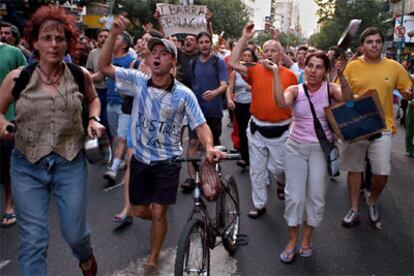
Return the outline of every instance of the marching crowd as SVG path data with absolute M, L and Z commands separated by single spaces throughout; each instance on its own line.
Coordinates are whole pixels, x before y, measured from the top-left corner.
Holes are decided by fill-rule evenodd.
M 262 46 L 252 42 L 255 25 L 248 23 L 238 41 L 220 39 L 214 45 L 211 25 L 212 13 L 207 13 L 207 31 L 179 36 L 165 37 L 163 30 L 147 29 L 142 37 L 134 39 L 126 30 L 129 20 L 121 15 L 115 19 L 110 30 L 99 30 L 96 39 L 80 36 L 73 17 L 59 7 L 50 5 L 39 8 L 29 21 L 21 38 L 16 26 L 2 21 L 0 35 L 0 111 L 1 181 L 4 185 L 6 200 L 1 226 L 10 227 L 17 222 L 19 233 L 19 262 L 22 275 L 45 275 L 48 240 L 48 204 L 52 195 L 56 198 L 62 234 L 77 259 L 84 275 L 96 275 L 97 264 L 92 251 L 89 228 L 86 219 L 87 193 L 87 167 L 83 150 L 84 137 L 107 135 L 113 143 L 114 159 L 103 176 L 112 187 L 123 167 L 127 167 L 122 180 L 125 188 L 123 209 L 112 218 L 115 223 L 131 224 L 134 216 L 151 221 L 151 249 L 147 264 L 149 268 L 156 269 L 160 252 L 168 229 L 167 214 L 169 205 L 175 204 L 181 166 L 171 160 L 183 154 L 182 135 L 188 135 L 187 157 L 196 156 L 202 146 L 210 163 L 226 155 L 213 147 L 221 144 L 223 109 L 228 108 L 233 128 L 232 141 L 242 158 L 236 165 L 249 169 L 251 187 L 252 207 L 248 214 L 251 219 L 259 219 L 266 211 L 268 185 L 276 182 L 278 199 L 284 200 L 288 236 L 286 247 L 280 250 L 280 261 L 291 264 L 297 256 L 312 257 L 312 232 L 322 221 L 325 203 L 325 194 L 331 173 L 325 145 L 339 145 L 340 170 L 346 171 L 351 208 L 343 213 L 342 226 L 353 227 L 359 222 L 360 190 L 367 163 L 372 174 L 369 191 L 365 193 L 369 220 L 374 224 L 380 221 L 380 197 L 391 171 L 392 136 L 397 130 L 393 108 L 395 102 L 394 89 L 408 101 L 406 118 L 407 138 L 407 153 L 413 156 L 413 81 L 405 68 L 394 60 L 383 57 L 384 36 L 379 29 L 370 26 L 361 33 L 358 55 L 350 57 L 338 47 L 331 47 L 327 53 L 301 45 L 293 56 L 282 47 L 275 32 Z M 376 90 L 384 113 L 386 127 L 380 134 L 352 143 L 336 140 L 323 108 L 334 103 L 348 102 L 363 95 L 367 90 Z M 181 186 L 182 192 L 191 192 L 195 187 L 195 169 L 189 164 L 189 177 Z M 303 226 L 302 238 L 298 238 L 299 226 Z

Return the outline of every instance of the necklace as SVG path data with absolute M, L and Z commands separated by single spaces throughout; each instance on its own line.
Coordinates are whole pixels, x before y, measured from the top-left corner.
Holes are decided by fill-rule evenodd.
M 42 69 L 39 64 L 36 66 L 36 70 L 38 71 L 40 78 L 41 82 L 47 85 L 50 85 L 55 86 L 57 83 L 57 86 L 60 82 L 60 79 L 62 75 L 63 69 L 62 71 L 62 67 L 58 68 L 54 74 L 51 75 L 53 76 L 48 76 Z
M 68 95 L 66 86 L 65 77 L 63 73 L 63 68 L 57 71 L 55 79 L 50 78 L 52 79 L 49 81 L 45 80 L 44 77 L 48 77 L 46 75 L 39 65 L 35 68 L 37 69 L 39 74 L 38 73 L 40 81 L 46 85 L 53 86 L 57 92 L 57 93 L 62 99 L 66 107 L 67 105 L 68 107 Z M 61 79 L 63 83 L 65 88 L 65 89 L 64 93 L 61 93 L 60 88 Z

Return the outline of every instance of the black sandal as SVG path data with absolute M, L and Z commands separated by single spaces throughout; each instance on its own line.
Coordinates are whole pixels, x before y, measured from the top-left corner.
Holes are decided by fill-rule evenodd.
M 277 182 L 277 189 L 276 194 L 278 199 L 281 200 L 285 200 L 285 190 L 284 192 L 285 185 L 281 184 L 283 183 Z
M 253 209 L 249 211 L 248 216 L 253 219 L 255 219 L 261 217 L 266 212 L 266 208 L 265 207 L 260 209 L 253 208 Z

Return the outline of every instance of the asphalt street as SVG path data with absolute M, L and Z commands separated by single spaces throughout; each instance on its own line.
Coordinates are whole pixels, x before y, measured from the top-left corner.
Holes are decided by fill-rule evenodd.
M 394 144 L 392 156 L 392 174 L 380 201 L 382 224 L 382 230 L 373 228 L 368 220 L 365 205 L 361 200 L 361 222 L 356 228 L 348 229 L 341 226 L 341 220 L 348 209 L 348 197 L 344 172 L 337 180 L 329 183 L 324 220 L 321 226 L 315 230 L 313 241 L 314 255 L 306 259 L 297 257 L 294 263 L 287 265 L 280 262 L 278 258 L 287 241 L 287 226 L 283 217 L 284 203 L 276 198 L 274 184 L 268 188 L 269 198 L 267 212 L 261 219 L 253 220 L 246 216 L 251 206 L 249 173 L 237 167 L 234 161 L 223 162 L 224 174 L 233 174 L 237 181 L 240 195 L 242 215 L 241 222 L 242 233 L 249 234 L 250 243 L 246 246 L 240 247 L 233 258 L 229 257 L 223 248 L 219 247 L 212 252 L 212 275 L 280 275 L 289 274 L 352 275 L 358 274 L 383 275 L 414 275 L 414 215 L 414 159 L 405 156 L 404 145 L 404 131 L 401 127 L 399 132 L 393 139 Z M 123 187 L 104 192 L 105 181 L 102 177 L 105 170 L 105 166 L 90 166 L 89 175 L 89 194 L 88 219 L 92 232 L 92 241 L 100 275 L 142 275 L 144 262 L 149 253 L 150 239 L 150 223 L 136 218 L 131 226 L 119 227 L 111 221 L 112 216 L 121 209 L 123 202 Z M 48 275 L 80 275 L 77 261 L 72 255 L 60 233 L 55 203 L 52 199 L 50 208 L 49 223 L 50 241 L 47 260 L 48 260 Z M 176 247 L 180 233 L 192 205 L 191 196 L 179 192 L 176 205 L 171 207 L 168 214 L 169 230 L 161 256 L 160 267 L 160 275 L 172 275 Z M 17 226 L 6 229 L 0 229 L 0 275 L 18 275 L 18 243 Z M 224 122 L 222 142 L 230 148 L 230 130 Z M 0 197 L 2 211 L 4 206 L 4 194 L 1 188 Z M 183 181 L 188 176 L 184 167 L 180 177 Z

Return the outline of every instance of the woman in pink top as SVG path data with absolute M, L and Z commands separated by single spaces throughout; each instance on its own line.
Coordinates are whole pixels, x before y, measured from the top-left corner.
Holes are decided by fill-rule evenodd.
M 288 244 L 280 255 L 280 260 L 285 263 L 291 263 L 297 254 L 303 257 L 310 257 L 312 253 L 311 239 L 313 228 L 319 225 L 322 219 L 325 202 L 325 192 L 328 180 L 325 156 L 320 146 L 318 138 L 315 133 L 314 122 L 309 101 L 304 91 L 304 86 L 306 86 L 317 116 L 323 128 L 328 139 L 333 140 L 333 134 L 328 125 L 323 108 L 330 104 L 331 99 L 337 102 L 352 99 L 352 92 L 343 74 L 344 62 L 337 63 L 336 67 L 341 86 L 334 84 L 325 81 L 329 68 L 329 58 L 322 52 L 315 52 L 306 57 L 304 73 L 305 79 L 304 84 L 290 86 L 284 92 L 281 86 L 277 66 L 273 64 L 266 65 L 273 69 L 275 80 L 275 86 L 273 91 L 274 101 L 281 108 L 292 107 L 293 121 L 286 147 L 285 167 L 286 179 L 285 195 L 286 201 L 284 217 L 287 221 L 289 238 Z M 302 241 L 297 251 L 296 246 L 299 227 L 303 221 L 304 227 Z

